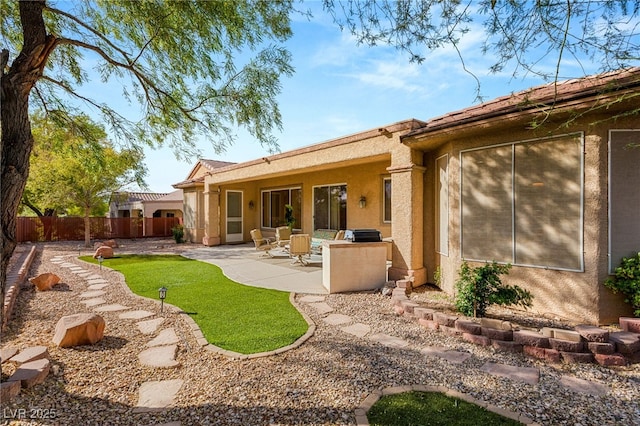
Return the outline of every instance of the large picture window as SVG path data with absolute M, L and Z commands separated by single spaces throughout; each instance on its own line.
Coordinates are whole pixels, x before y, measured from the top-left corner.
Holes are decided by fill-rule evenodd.
M 302 198 L 302 191 L 300 187 L 287 188 L 262 191 L 262 228 L 274 228 L 287 225 L 285 219 L 286 205 L 291 205 L 293 208 L 293 216 L 295 220 L 294 229 L 300 229 L 302 222 L 301 212 Z
M 640 130 L 611 130 L 609 140 L 609 255 L 610 263 L 609 268 L 612 273 L 624 257 L 632 256 L 640 250 L 640 148 L 632 147 L 632 144 L 640 144 Z
M 471 260 L 507 262 L 520 265 L 572 270 L 583 270 L 582 210 L 583 188 L 583 146 L 581 134 L 572 134 L 547 139 L 517 143 L 461 152 L 462 182 L 461 200 L 462 228 L 462 257 Z
M 346 216 L 347 189 L 346 185 L 332 185 L 328 186 L 313 187 L 314 201 L 314 218 L 313 220 L 314 230 L 321 229 L 329 229 L 342 230 L 346 229 Z

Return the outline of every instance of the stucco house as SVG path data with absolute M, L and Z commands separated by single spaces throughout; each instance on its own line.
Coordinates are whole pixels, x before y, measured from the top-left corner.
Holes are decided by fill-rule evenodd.
M 443 290 L 452 294 L 462 260 L 475 264 L 494 260 L 514 265 L 504 281 L 524 287 L 534 293 L 533 311 L 595 324 L 612 323 L 631 309 L 601 284 L 622 258 L 640 249 L 640 148 L 632 149 L 628 145 L 640 142 L 640 67 L 622 71 L 537 87 L 426 121 L 412 119 L 252 161 L 209 168 L 199 163 L 186 181 L 173 186 L 184 191 L 186 233 L 192 241 L 212 245 L 250 241 L 249 230 L 259 228 L 267 235 L 282 223 L 285 203 L 293 205 L 296 229 L 307 234 L 321 228 L 342 229 L 375 228 L 393 240 L 390 280 L 410 277 L 416 286 L 433 281 L 433 273 L 438 269 Z
M 183 213 L 183 191 L 178 189 L 169 193 L 129 192 L 115 192 L 111 194 L 109 202 L 109 210 L 108 217 L 130 218 L 150 218 L 173 217 L 182 217 Z

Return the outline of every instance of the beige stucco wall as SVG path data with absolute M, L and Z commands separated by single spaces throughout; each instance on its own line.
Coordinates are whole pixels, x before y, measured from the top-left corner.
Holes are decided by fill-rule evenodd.
M 534 296 L 534 305 L 532 310 L 538 314 L 565 318 L 586 323 L 603 324 L 617 322 L 618 316 L 630 314 L 630 310 L 619 295 L 614 295 L 602 285 L 608 274 L 608 258 L 607 173 L 608 169 L 607 152 L 608 132 L 609 128 L 639 128 L 640 124 L 637 117 L 592 126 L 588 124 L 604 117 L 591 116 L 559 131 L 553 122 L 539 131 L 527 130 L 525 125 L 514 126 L 508 123 L 479 126 L 469 131 L 441 136 L 439 141 L 434 143 L 434 149 L 426 152 L 424 160 L 426 166 L 424 196 L 425 202 L 424 263 L 430 271 L 441 268 L 443 290 L 454 295 L 454 285 L 461 262 L 460 241 L 460 151 L 476 147 L 528 140 L 555 134 L 564 134 L 579 131 L 584 133 L 584 219 L 583 223 L 584 255 L 584 272 L 577 272 L 528 267 L 514 266 L 504 282 L 518 285 L 531 291 Z M 435 178 L 435 158 L 449 153 L 449 256 L 435 254 L 435 208 L 434 204 Z
M 295 228 L 304 233 L 313 233 L 313 187 L 337 184 L 347 184 L 347 225 L 348 229 L 359 228 L 372 228 L 379 229 L 385 238 L 391 235 L 391 224 L 383 222 L 383 178 L 390 176 L 386 170 L 389 165 L 389 161 L 378 161 L 364 164 L 358 167 L 341 167 L 309 173 L 300 173 L 291 175 L 230 184 L 212 185 L 216 190 L 220 189 L 222 195 L 220 209 L 222 213 L 221 228 L 221 243 L 226 243 L 226 231 L 224 215 L 226 211 L 226 202 L 225 191 L 232 190 L 239 190 L 243 192 L 243 228 L 245 241 L 251 241 L 250 233 L 251 229 L 260 228 L 261 222 L 261 190 L 268 190 L 295 187 L 300 187 L 302 191 L 302 218 L 296 218 Z M 366 196 L 366 208 L 360 208 L 358 202 L 361 196 Z M 275 230 L 267 228 L 262 228 L 264 236 L 272 236 Z M 248 206 L 253 200 L 254 209 Z

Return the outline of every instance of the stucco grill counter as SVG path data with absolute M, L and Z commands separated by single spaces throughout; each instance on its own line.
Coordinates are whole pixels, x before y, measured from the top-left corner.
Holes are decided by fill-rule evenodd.
M 370 232 L 360 234 L 368 238 L 360 238 L 360 241 L 375 240 L 371 242 L 358 242 L 358 237 L 354 235 L 354 241 L 342 240 L 329 240 L 323 241 L 322 257 L 323 261 L 323 286 L 331 293 L 371 290 L 382 287 L 386 281 L 387 242 L 382 242 L 378 231 L 366 230 Z

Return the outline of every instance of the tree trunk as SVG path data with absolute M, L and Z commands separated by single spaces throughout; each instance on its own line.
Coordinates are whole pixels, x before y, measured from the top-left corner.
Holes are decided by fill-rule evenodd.
M 41 78 L 44 67 L 50 54 L 56 45 L 55 37 L 47 36 L 43 16 L 44 0 L 39 1 L 21 1 L 19 6 L 24 40 L 23 48 L 7 72 L 9 53 L 5 48 L 2 52 L 0 87 L 1 140 L 0 155 L 0 199 L 2 203 L 0 222 L 0 240 L 2 255 L 0 267 L 0 295 L 4 302 L 7 268 L 16 246 L 16 219 L 19 206 L 29 172 L 29 160 L 34 141 L 31 131 L 29 115 L 29 95 L 36 82 Z M 0 309 L 0 323 L 4 324 L 3 313 Z
M 85 206 L 84 223 L 85 233 L 84 231 L 85 237 L 85 247 L 90 247 L 91 245 L 90 239 L 91 239 L 90 218 L 90 211 L 91 211 L 89 206 Z

